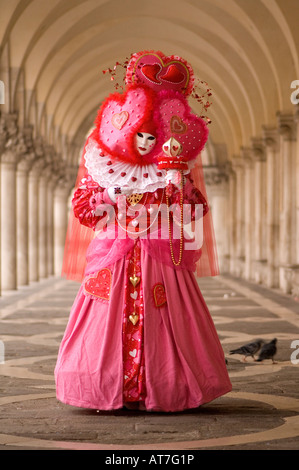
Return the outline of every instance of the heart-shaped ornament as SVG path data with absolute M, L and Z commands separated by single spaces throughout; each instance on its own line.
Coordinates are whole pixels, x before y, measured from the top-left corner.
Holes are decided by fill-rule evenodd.
M 186 123 L 178 116 L 175 116 L 175 115 L 171 117 L 170 125 L 171 131 L 174 133 L 181 134 L 186 133 L 188 128 Z
M 111 120 L 112 124 L 116 129 L 121 130 L 124 125 L 129 118 L 129 114 L 127 111 L 123 111 L 120 113 L 116 113 L 113 115 Z
M 189 161 L 195 158 L 203 148 L 208 138 L 208 129 L 205 121 L 193 113 L 186 99 L 178 93 L 169 91 L 171 92 L 166 93 L 162 91 L 158 96 L 159 104 L 155 116 L 155 120 L 161 123 L 162 131 L 164 138 L 163 151 L 168 155 L 174 156 L 179 155 L 184 161 Z M 178 150 L 174 148 L 178 146 Z
M 133 349 L 135 350 L 129 351 L 129 355 L 135 358 L 137 354 L 137 349 Z
M 165 290 L 164 285 L 160 283 L 159 283 L 154 286 L 153 291 L 154 300 L 156 307 L 159 307 L 163 305 L 167 302 Z
M 139 277 L 135 275 L 131 276 L 130 277 L 130 281 L 134 287 L 136 287 L 140 281 L 140 277 Z
M 109 300 L 110 290 L 112 277 L 112 273 L 109 268 L 104 268 L 98 272 L 95 277 L 92 275 L 88 277 L 84 284 L 84 289 L 86 293 L 92 295 L 93 297 L 100 298 L 105 300 Z
M 143 86 L 132 86 L 123 94 L 116 93 L 108 97 L 102 106 L 97 118 L 97 137 L 100 147 L 110 155 L 127 162 L 134 161 L 140 157 L 134 145 L 134 135 L 141 124 L 146 118 L 149 112 L 149 105 L 153 91 L 147 89 Z
M 182 146 L 175 138 L 171 137 L 163 146 L 163 150 L 166 155 L 170 157 L 175 157 L 179 155 L 182 151 Z
M 133 55 L 127 67 L 126 80 L 127 84 L 136 83 L 143 83 L 156 91 L 165 90 L 175 90 L 185 94 L 186 96 L 190 94 L 192 90 L 194 82 L 194 72 L 190 65 L 183 58 L 176 56 L 165 56 L 162 52 L 158 51 L 154 52 L 143 51 Z
M 130 297 L 135 300 L 137 299 L 138 293 L 136 290 L 135 292 L 130 294 Z
M 133 314 L 129 316 L 129 319 L 134 326 L 137 324 L 139 317 L 138 315 L 134 314 Z

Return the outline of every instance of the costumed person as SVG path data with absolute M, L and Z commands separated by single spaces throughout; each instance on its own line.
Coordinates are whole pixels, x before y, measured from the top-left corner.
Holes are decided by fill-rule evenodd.
M 197 407 L 229 392 L 231 388 L 223 351 L 212 319 L 199 288 L 197 277 L 218 275 L 217 256 L 211 214 L 206 194 L 200 154 L 208 138 L 208 128 L 204 120 L 192 112 L 187 100 L 194 89 L 194 74 L 190 65 L 178 56 L 165 57 L 161 51 L 143 51 L 132 55 L 126 69 L 125 90 L 110 95 L 101 106 L 94 127 L 85 145 L 72 203 L 73 212 L 70 218 L 62 274 L 81 282 L 59 350 L 55 373 L 57 397 L 61 402 L 78 407 L 105 410 L 135 407 L 151 411 L 175 412 Z

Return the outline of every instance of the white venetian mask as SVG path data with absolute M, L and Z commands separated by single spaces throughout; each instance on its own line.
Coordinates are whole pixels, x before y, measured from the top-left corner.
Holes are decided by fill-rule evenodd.
M 156 137 L 151 134 L 143 132 L 137 132 L 135 136 L 135 142 L 137 150 L 141 156 L 148 154 L 154 147 L 156 143 Z

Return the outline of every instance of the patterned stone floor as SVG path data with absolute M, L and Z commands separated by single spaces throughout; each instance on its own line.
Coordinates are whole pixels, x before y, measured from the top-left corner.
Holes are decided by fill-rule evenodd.
M 111 412 L 101 412 L 70 407 L 56 401 L 53 372 L 58 349 L 66 324 L 71 306 L 78 289 L 78 284 L 55 278 L 2 295 L 0 302 L 0 450 L 44 450 L 48 449 L 93 450 L 189 450 L 199 449 L 250 450 L 254 449 L 285 450 L 299 450 L 299 302 L 289 296 L 228 276 L 211 279 L 201 279 L 199 284 L 212 315 L 228 362 L 227 366 L 233 386 L 231 393 L 197 409 L 175 414 L 122 410 Z M 231 349 L 259 337 L 268 340 L 278 338 L 278 350 L 275 365 L 269 360 L 262 363 L 255 362 L 250 358 L 244 363 L 241 356 L 228 354 Z

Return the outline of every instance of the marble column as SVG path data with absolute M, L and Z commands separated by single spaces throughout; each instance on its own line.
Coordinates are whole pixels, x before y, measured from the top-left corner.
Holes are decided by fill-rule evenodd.
M 266 275 L 265 269 L 266 265 L 265 240 L 265 220 L 266 200 L 265 171 L 265 165 L 266 161 L 264 148 L 262 140 L 258 138 L 253 138 L 252 141 L 251 153 L 253 161 L 253 183 L 252 190 L 253 196 L 252 200 L 254 217 L 253 216 L 252 245 L 252 249 L 253 273 L 252 271 L 253 278 L 256 282 L 260 283 L 264 282 Z
M 17 289 L 17 266 L 16 243 L 16 167 L 18 159 L 18 154 L 23 152 L 25 148 L 18 136 L 17 114 L 1 114 L 1 145 L 2 149 L 1 162 L 1 276 L 2 290 L 12 290 Z
M 47 253 L 48 275 L 50 276 L 54 275 L 54 219 L 53 221 L 54 213 L 54 183 L 52 174 L 48 181 L 47 190 Z
M 3 153 L 1 157 L 1 270 L 2 290 L 12 290 L 17 289 L 17 266 L 16 243 L 16 167 L 17 159 L 16 154 L 9 150 Z
M 295 220 L 295 231 L 294 235 L 295 255 L 295 263 L 292 270 L 292 293 L 298 300 L 299 296 L 299 183 L 298 185 L 299 179 L 299 105 L 296 106 L 295 119 L 296 128 L 295 130 L 296 134 L 295 155 L 294 163 L 295 191 L 295 212 L 294 216 Z
M 235 269 L 234 273 L 239 277 L 242 277 L 244 273 L 245 249 L 244 240 L 245 220 L 244 219 L 244 185 L 244 161 L 239 157 L 234 156 L 232 160 L 232 164 L 236 177 L 236 213 L 235 220 L 236 228 Z
M 295 207 L 295 222 L 296 228 L 295 237 L 296 257 L 295 261 L 299 268 L 299 104 L 295 113 L 296 133 L 296 148 L 295 155 L 296 155 L 294 163 L 295 185 L 295 192 L 296 196 Z
M 244 278 L 249 280 L 253 278 L 253 268 L 252 264 L 253 258 L 253 240 L 254 228 L 253 205 L 253 162 L 250 149 L 246 148 L 242 148 L 242 155 L 244 162 L 245 167 L 244 182 L 244 218 L 245 222 L 244 239 L 245 244 L 244 251 L 245 257 L 244 274 Z
M 29 282 L 29 263 L 28 240 L 28 173 L 30 168 L 31 162 L 30 156 L 27 156 L 18 163 L 17 170 L 17 225 L 16 229 L 17 239 L 17 285 L 27 285 Z
M 68 196 L 70 191 L 68 185 L 66 185 L 64 181 L 60 181 L 54 191 L 54 234 L 54 274 L 60 277 L 61 273 L 64 252 L 66 236 L 68 219 Z
M 265 284 L 271 288 L 279 286 L 278 265 L 279 218 L 279 189 L 280 191 L 278 173 L 278 154 L 277 154 L 279 146 L 278 131 L 275 127 L 265 127 L 263 129 L 263 137 L 266 155 L 266 199 L 267 203 L 266 208 L 266 216 L 265 220 L 266 228 L 266 243 L 265 241 L 267 263 Z
M 27 285 L 29 282 L 29 263 L 28 240 L 28 177 L 30 168 L 35 157 L 33 146 L 32 133 L 33 135 L 33 126 L 27 125 L 20 131 L 19 140 L 22 142 L 24 151 L 18 158 L 17 171 L 17 225 L 16 229 L 17 241 L 17 285 Z
M 228 179 L 228 238 L 229 260 L 229 272 L 236 274 L 236 248 L 236 234 L 237 230 L 236 215 L 237 202 L 236 185 L 236 174 L 234 170 L 231 162 L 227 165 Z
M 44 160 L 40 158 L 34 161 L 29 176 L 28 205 L 29 209 L 28 213 L 29 227 L 28 233 L 29 247 L 29 278 L 30 282 L 36 282 L 40 279 L 39 270 L 39 181 L 40 173 L 44 165 Z
M 220 272 L 223 273 L 229 271 L 228 258 L 229 260 L 228 223 L 227 225 L 228 215 L 228 176 L 224 168 L 214 167 L 205 167 L 205 179 L 209 200 L 211 207 L 214 228 L 216 241 Z
M 48 183 L 51 171 L 51 167 L 47 167 L 42 169 L 39 180 L 38 185 L 39 204 L 38 205 L 38 227 L 39 235 L 38 239 L 39 243 L 39 255 L 38 259 L 39 267 L 39 279 L 46 278 L 48 274 Z
M 287 114 L 278 114 L 278 125 L 280 136 L 280 150 L 281 190 L 280 221 L 279 254 L 280 267 L 279 270 L 279 278 L 280 288 L 286 293 L 290 293 L 292 288 L 290 272 L 294 259 L 295 248 L 293 244 L 294 219 L 292 216 L 294 213 L 294 203 L 295 199 L 293 193 L 295 185 L 293 182 L 294 175 L 292 173 L 294 167 L 293 163 L 294 159 L 294 148 L 295 128 L 293 115 Z

